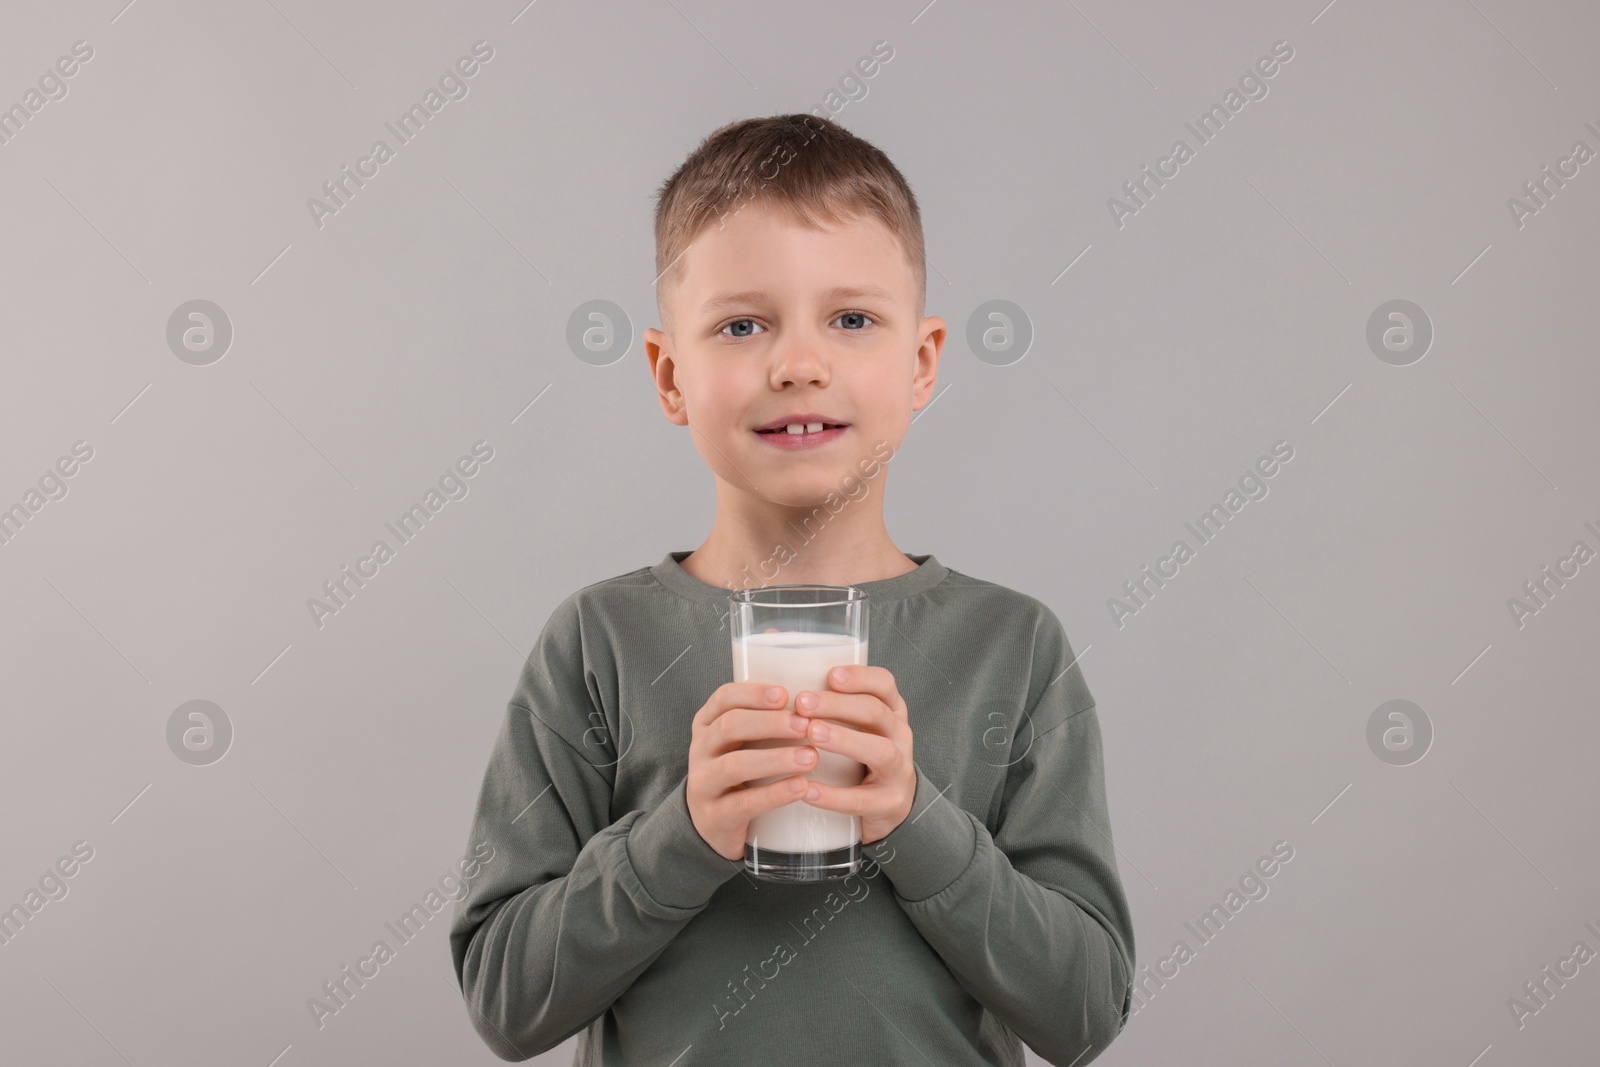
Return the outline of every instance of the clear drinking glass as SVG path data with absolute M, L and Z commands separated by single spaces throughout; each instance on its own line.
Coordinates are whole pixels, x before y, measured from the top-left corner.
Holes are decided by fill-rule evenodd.
M 827 671 L 837 665 L 868 664 L 868 604 L 866 591 L 853 587 L 818 585 L 774 585 L 738 591 L 729 596 L 734 680 L 784 686 L 787 696 L 786 710 L 793 712 L 797 693 L 804 690 L 828 692 Z M 801 798 L 753 818 L 748 827 L 744 867 L 751 875 L 771 881 L 810 882 L 840 879 L 859 872 L 862 863 L 860 817 L 815 807 Z M 837 753 L 819 749 L 819 760 L 805 777 L 828 785 L 858 786 L 867 772 L 863 764 Z M 746 742 L 746 747 L 798 747 L 807 741 L 772 738 Z M 789 774 L 752 779 L 751 785 L 766 785 Z

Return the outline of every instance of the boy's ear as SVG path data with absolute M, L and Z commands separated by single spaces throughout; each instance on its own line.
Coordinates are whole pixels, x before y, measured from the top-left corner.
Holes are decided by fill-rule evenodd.
M 936 379 L 939 360 L 947 334 L 947 325 L 941 317 L 931 316 L 922 319 L 920 327 L 922 334 L 917 352 L 912 387 L 912 408 L 919 411 L 929 402 Z
M 643 336 L 643 343 L 651 375 L 656 387 L 663 411 L 669 421 L 680 426 L 687 425 L 687 419 L 682 410 L 684 400 L 675 376 L 676 364 L 672 351 L 670 337 L 658 328 L 647 328 Z

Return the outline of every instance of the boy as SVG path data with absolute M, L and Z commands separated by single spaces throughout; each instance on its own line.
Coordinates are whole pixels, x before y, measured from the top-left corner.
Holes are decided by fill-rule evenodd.
M 1058 619 L 1041 601 L 895 549 L 871 486 L 932 394 L 946 323 L 922 315 L 925 279 L 920 213 L 911 191 L 888 157 L 833 122 L 803 114 L 739 121 L 712 133 L 660 189 L 656 220 L 660 329 L 647 330 L 644 348 L 666 418 L 686 428 L 715 478 L 718 511 L 701 547 L 578 590 L 555 608 L 522 672 L 484 777 L 471 840 L 492 842 L 498 856 L 457 905 L 450 934 L 456 971 L 478 1033 L 499 1057 L 522 1061 L 579 1033 L 576 1064 L 1024 1064 L 1022 1041 L 1053 1065 L 1086 1065 L 1123 1029 L 1135 960 L 1132 924 L 1113 855 L 1095 705 Z M 828 692 L 791 694 L 758 680 L 733 684 L 727 597 L 735 587 L 805 583 L 859 586 L 870 597 L 870 664 L 831 671 Z M 858 876 L 810 885 L 756 881 L 742 870 L 746 823 L 757 814 L 797 801 L 861 816 L 866 867 Z M 868 767 L 860 786 L 811 785 L 817 750 L 839 751 Z M 774 737 L 787 746 L 744 747 Z

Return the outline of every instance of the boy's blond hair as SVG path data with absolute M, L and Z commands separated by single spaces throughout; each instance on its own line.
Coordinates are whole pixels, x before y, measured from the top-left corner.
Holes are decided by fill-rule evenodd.
M 925 247 L 917 201 L 903 175 L 881 150 L 829 119 L 805 112 L 741 120 L 725 125 L 708 135 L 658 190 L 655 220 L 658 301 L 666 330 L 673 329 L 668 312 L 670 293 L 684 277 L 683 254 L 706 227 L 750 204 L 761 203 L 787 211 L 796 222 L 816 228 L 820 221 L 834 226 L 863 216 L 881 221 L 900 241 L 917 282 L 916 313 L 923 314 L 926 289 Z

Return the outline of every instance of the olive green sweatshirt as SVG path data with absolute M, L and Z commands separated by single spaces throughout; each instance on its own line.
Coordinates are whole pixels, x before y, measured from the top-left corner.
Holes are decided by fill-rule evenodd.
M 869 663 L 890 670 L 908 707 L 917 777 L 912 814 L 882 840 L 865 846 L 866 868 L 850 878 L 801 886 L 754 879 L 703 841 L 688 815 L 685 788 L 693 717 L 718 686 L 733 680 L 727 589 L 704 583 L 679 566 L 688 551 L 672 551 L 660 563 L 584 587 L 557 605 L 523 668 L 489 758 L 469 841 L 491 843 L 498 857 L 455 906 L 450 938 L 456 972 L 476 1031 L 500 1058 L 524 1061 L 578 1034 L 577 1065 L 839 1064 L 912 1065 L 1025 1064 L 1022 1042 L 1052 1065 L 1086 1065 L 1119 1034 L 1127 1019 L 1134 962 L 1133 924 L 1114 858 L 1096 707 L 1061 624 L 1048 606 L 1030 596 L 948 569 L 931 555 L 910 557 L 917 569 L 869 583 Z

